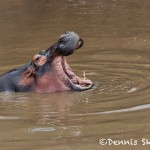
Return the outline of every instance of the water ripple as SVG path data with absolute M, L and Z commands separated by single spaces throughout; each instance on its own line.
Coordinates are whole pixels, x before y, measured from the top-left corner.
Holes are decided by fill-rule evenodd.
M 147 104 L 143 105 L 137 106 L 121 109 L 114 110 L 99 112 L 88 113 L 82 114 L 72 114 L 68 116 L 83 116 L 98 115 L 109 114 L 116 113 L 129 112 L 142 110 L 150 108 L 150 104 Z
M 28 132 L 48 132 L 55 131 L 55 128 L 51 127 L 44 127 L 46 128 L 42 127 L 38 127 L 40 128 L 36 128 L 28 129 Z
M 12 116 L 0 116 L 0 120 L 15 120 L 20 119 L 20 117 Z

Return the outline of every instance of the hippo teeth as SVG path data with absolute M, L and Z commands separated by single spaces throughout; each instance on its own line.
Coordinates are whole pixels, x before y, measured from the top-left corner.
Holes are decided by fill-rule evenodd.
M 83 73 L 83 79 L 86 80 L 87 79 L 86 76 L 86 74 L 84 70 Z

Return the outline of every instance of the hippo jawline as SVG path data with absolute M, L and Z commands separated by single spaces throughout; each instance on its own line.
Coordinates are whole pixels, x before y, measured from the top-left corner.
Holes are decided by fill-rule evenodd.
M 66 60 L 65 56 L 62 56 L 62 60 L 61 62 L 62 68 L 64 72 L 68 79 L 68 84 L 71 90 L 83 91 L 86 90 L 91 89 L 93 85 L 94 85 L 92 81 L 86 78 L 85 73 L 84 71 L 83 76 L 84 77 L 79 77 L 72 71 L 70 67 L 66 61 Z

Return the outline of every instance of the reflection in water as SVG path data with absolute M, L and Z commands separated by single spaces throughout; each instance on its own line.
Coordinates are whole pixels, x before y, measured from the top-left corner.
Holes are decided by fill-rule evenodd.
M 26 93 L 0 93 L 0 144 L 2 149 L 8 150 L 25 149 L 38 149 L 43 150 L 51 148 L 52 149 L 102 149 L 98 142 L 100 138 L 125 139 L 134 139 L 149 138 L 149 114 L 150 106 L 149 102 L 150 96 L 150 78 L 149 74 L 150 60 L 150 38 L 149 34 L 150 26 L 150 2 L 146 0 L 141 1 L 137 0 L 132 1 L 128 0 L 124 1 L 120 0 L 83 0 L 71 0 L 51 1 L 41 0 L 36 2 L 32 0 L 28 1 L 23 0 L 5 1 L 0 1 L 0 66 L 1 64 L 0 73 L 6 72 L 11 69 L 26 63 L 31 60 L 34 54 L 38 53 L 41 49 L 45 49 L 55 42 L 61 34 L 68 30 L 73 30 L 79 34 L 84 39 L 85 43 L 82 49 L 75 52 L 72 56 L 68 57 L 68 61 L 75 72 L 82 76 L 83 69 L 89 78 L 95 82 L 95 86 L 92 90 L 81 92 L 61 92 L 48 94 Z M 117 147 L 107 147 L 106 145 L 105 149 L 114 149 Z M 126 149 L 131 147 L 125 146 L 119 149 Z M 138 148 L 143 149 L 142 145 L 138 144 Z M 147 150 L 147 146 L 143 147 Z
M 50 127 L 46 127 L 48 128 L 37 128 L 29 129 L 28 132 L 48 132 L 55 131 L 55 129 Z
M 19 119 L 19 117 L 11 116 L 13 117 L 9 116 L 0 116 L 0 120 L 10 120 Z

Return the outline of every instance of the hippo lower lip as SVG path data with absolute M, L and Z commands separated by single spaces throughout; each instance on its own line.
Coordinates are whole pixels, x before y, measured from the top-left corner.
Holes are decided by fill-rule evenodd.
M 83 76 L 83 79 L 82 77 L 78 77 L 71 69 L 69 65 L 67 64 L 65 56 L 62 56 L 62 63 L 61 61 L 62 67 L 64 72 L 68 78 L 68 84 L 71 89 L 80 91 L 87 90 L 91 88 L 92 88 L 93 84 L 93 82 L 85 77 L 85 73 Z

